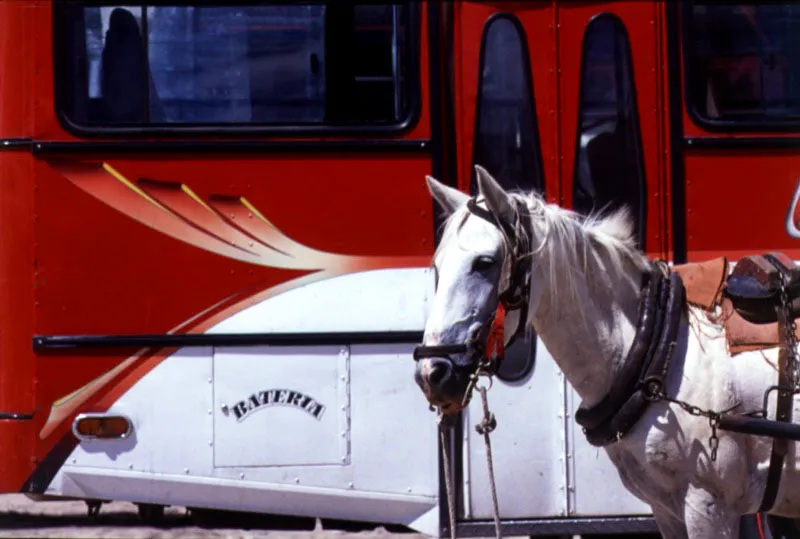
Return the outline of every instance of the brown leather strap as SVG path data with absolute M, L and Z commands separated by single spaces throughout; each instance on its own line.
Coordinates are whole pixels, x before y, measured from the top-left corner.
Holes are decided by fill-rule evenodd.
M 776 499 L 779 488 L 785 456 L 788 450 L 788 440 L 784 438 L 774 438 L 766 485 L 759 511 L 766 512 L 771 509 Z M 782 389 L 791 387 L 786 370 L 788 355 L 788 347 L 792 344 L 785 341 L 783 329 L 788 322 L 785 317 L 784 310 L 778 307 L 777 312 L 780 331 L 781 345 L 779 349 L 778 364 L 778 384 Z M 779 389 L 776 407 L 776 421 L 791 422 L 793 403 L 793 392 Z

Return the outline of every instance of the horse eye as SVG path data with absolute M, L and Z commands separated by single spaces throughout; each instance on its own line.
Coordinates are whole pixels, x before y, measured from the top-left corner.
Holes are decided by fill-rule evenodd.
M 492 257 L 486 256 L 480 256 L 474 259 L 472 267 L 473 271 L 485 271 L 491 268 L 495 265 L 496 261 Z

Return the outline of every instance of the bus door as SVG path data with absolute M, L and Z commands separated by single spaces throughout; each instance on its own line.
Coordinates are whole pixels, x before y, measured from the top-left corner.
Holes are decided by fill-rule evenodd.
M 559 70 L 560 172 L 562 204 L 584 214 L 627 206 L 634 220 L 639 244 L 653 258 L 666 257 L 664 209 L 665 110 L 662 75 L 661 43 L 662 5 L 657 2 L 628 1 L 624 2 L 564 2 L 559 4 L 557 49 Z M 611 514 L 650 514 L 649 508 L 626 491 L 605 452 L 590 445 L 572 417 L 580 402 L 580 397 L 568 386 L 568 411 L 567 432 L 570 487 L 569 512 L 572 517 Z M 598 495 L 598 485 L 604 485 L 604 492 L 620 495 Z
M 456 4 L 454 42 L 456 135 L 458 139 L 458 183 L 461 190 L 475 194 L 477 189 L 473 164 L 480 164 L 507 189 L 545 190 L 552 196 L 557 193 L 556 146 L 554 115 L 557 95 L 554 86 L 552 43 L 541 38 L 552 35 L 553 13 L 552 2 L 465 2 Z M 503 519 L 566 516 L 566 473 L 564 427 L 564 384 L 562 375 L 534 334 L 528 334 L 507 348 L 503 363 L 488 395 L 490 408 L 499 420 L 498 428 L 492 432 L 492 450 L 500 513 Z M 488 477 L 485 444 L 474 428 L 483 418 L 481 400 L 476 396 L 464 414 L 462 465 L 458 471 L 462 474 L 464 518 L 476 520 L 492 518 L 492 502 Z
M 659 256 L 662 250 L 661 161 L 658 152 L 661 128 L 657 36 L 652 32 L 659 24 L 657 3 L 638 2 L 580 2 L 556 5 L 552 2 L 463 2 L 455 7 L 456 131 L 458 149 L 458 187 L 473 194 L 477 191 L 473 163 L 485 167 L 506 189 L 539 190 L 550 201 L 585 212 L 624 203 L 631 207 L 641 243 Z M 505 361 L 489 395 L 489 405 L 500 425 L 492 434 L 492 450 L 501 517 L 507 519 L 649 513 L 649 508 L 627 493 L 604 452 L 589 446 L 571 416 L 579 402 L 541 341 L 531 332 L 507 349 Z M 463 430 L 463 512 L 466 519 L 492 519 L 492 508 L 484 443 L 473 431 L 482 418 L 481 399 L 474 399 L 465 415 Z M 637 47 L 636 65 L 631 65 L 631 47 Z

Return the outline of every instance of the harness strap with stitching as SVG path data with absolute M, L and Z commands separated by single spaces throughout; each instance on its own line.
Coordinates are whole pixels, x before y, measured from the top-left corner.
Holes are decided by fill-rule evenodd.
M 793 392 L 787 389 L 793 387 L 788 375 L 787 368 L 789 352 L 789 347 L 794 344 L 787 342 L 785 329 L 790 323 L 782 306 L 778 305 L 776 309 L 781 341 L 778 358 L 778 393 L 776 407 L 776 421 L 791 422 L 793 407 Z M 767 512 L 773 507 L 779 490 L 785 457 L 788 451 L 788 439 L 780 437 L 775 437 L 773 442 L 765 489 L 759 511 Z M 765 257 L 788 279 L 790 275 L 789 269 L 769 254 Z

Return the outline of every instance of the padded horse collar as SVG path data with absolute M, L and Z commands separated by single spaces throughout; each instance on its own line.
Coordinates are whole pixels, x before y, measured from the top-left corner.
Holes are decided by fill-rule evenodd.
M 640 298 L 637 331 L 623 365 L 604 398 L 593 407 L 587 408 L 582 404 L 575 414 L 575 421 L 583 427 L 588 442 L 595 446 L 605 446 L 620 440 L 643 415 L 649 403 L 656 399 L 665 386 L 685 304 L 685 289 L 679 274 L 671 271 L 657 261 L 643 277 L 642 293 Z

